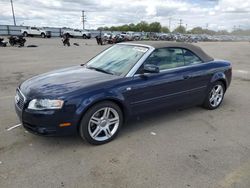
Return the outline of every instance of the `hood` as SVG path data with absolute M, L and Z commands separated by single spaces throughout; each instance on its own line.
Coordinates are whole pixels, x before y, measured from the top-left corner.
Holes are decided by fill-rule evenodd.
M 110 80 L 117 79 L 117 76 L 113 75 L 107 74 L 93 70 L 87 69 L 82 66 L 75 66 L 69 68 L 57 70 L 36 76 L 27 80 L 20 85 L 20 88 L 22 92 L 26 97 L 31 98 L 37 97 L 40 98 L 47 97 L 51 98 L 58 97 L 62 97 L 69 93 L 82 89 L 86 87 L 101 83 Z

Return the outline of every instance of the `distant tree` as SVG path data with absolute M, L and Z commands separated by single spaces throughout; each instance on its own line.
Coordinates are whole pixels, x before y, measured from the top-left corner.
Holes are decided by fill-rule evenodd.
M 136 25 L 137 29 L 137 31 L 141 31 L 140 32 L 142 31 L 147 32 L 149 31 L 149 26 L 147 22 L 143 21 L 142 21 Z
M 187 32 L 187 33 L 194 34 L 207 34 L 212 35 L 216 34 L 216 32 L 212 30 L 206 29 L 201 28 L 203 27 L 196 27 L 192 29 Z
M 104 27 L 103 28 L 104 31 L 108 31 L 109 29 L 110 28 L 106 26 Z
M 126 23 L 126 25 L 118 26 L 117 30 L 124 31 L 129 31 L 129 27 Z
M 98 27 L 97 30 L 104 30 L 104 28 L 102 27 Z
M 161 28 L 161 32 L 166 33 L 170 33 L 170 31 L 168 27 L 164 26 Z
M 216 34 L 221 35 L 229 35 L 229 32 L 226 30 L 220 30 L 216 32 L 218 33 Z
M 182 34 L 186 33 L 186 30 L 184 26 L 179 26 L 173 31 L 177 33 L 182 33 Z
M 203 34 L 204 33 L 204 29 L 203 31 L 202 27 L 196 27 L 191 30 L 189 32 L 193 34 Z
M 129 29 L 129 31 L 136 31 L 136 27 L 135 24 L 132 23 L 128 25 Z
M 204 29 L 204 32 L 205 34 L 214 35 L 216 34 L 216 31 L 211 30 L 207 29 Z
M 239 35 L 246 36 L 250 36 L 250 29 L 246 30 L 238 29 L 231 32 L 232 35 Z
M 153 22 L 149 24 L 149 31 L 152 32 L 161 32 L 161 28 L 162 28 L 160 23 L 158 22 Z
M 112 26 L 108 29 L 111 31 L 117 31 L 117 27 L 113 26 Z

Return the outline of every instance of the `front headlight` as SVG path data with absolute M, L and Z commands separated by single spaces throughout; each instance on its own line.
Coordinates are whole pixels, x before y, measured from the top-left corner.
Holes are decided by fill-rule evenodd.
M 29 102 L 28 109 L 38 110 L 53 109 L 61 109 L 63 105 L 64 101 L 60 100 L 56 100 L 44 99 L 34 99 Z

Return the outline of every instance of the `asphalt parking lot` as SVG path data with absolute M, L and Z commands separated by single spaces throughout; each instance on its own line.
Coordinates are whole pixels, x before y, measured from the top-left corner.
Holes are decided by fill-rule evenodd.
M 44 39 L 34 38 L 27 38 L 27 44 L 37 44 L 37 48 L 24 48 L 12 47 L 0 48 L 0 184 L 0 188 L 15 187 L 25 188 L 44 187 L 89 187 L 116 188 L 120 187 L 163 188 L 181 188 L 185 187 L 206 188 L 222 187 L 227 188 L 250 188 L 250 182 L 250 42 L 216 42 L 198 43 L 206 52 L 216 58 L 221 59 L 226 59 L 233 62 L 233 79 L 230 87 L 225 96 L 224 102 L 218 110 L 210 111 L 198 107 L 172 112 L 163 112 L 145 117 L 139 117 L 135 120 L 128 122 L 115 140 L 107 144 L 99 146 L 91 146 L 77 137 L 63 137 L 49 138 L 32 135 L 24 130 L 21 126 L 10 130 L 9 128 L 20 123 L 14 111 L 14 96 L 17 85 L 29 77 L 55 69 L 83 63 L 109 46 L 97 46 L 95 40 L 71 39 L 71 43 L 78 42 L 80 46 L 63 47 L 59 38 Z

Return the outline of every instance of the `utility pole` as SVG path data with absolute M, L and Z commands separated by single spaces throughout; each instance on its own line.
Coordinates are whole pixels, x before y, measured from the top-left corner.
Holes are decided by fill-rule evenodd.
M 15 17 L 13 4 L 12 0 L 10 0 L 11 4 L 13 17 L 14 24 L 16 27 L 16 22 Z
M 233 31 L 236 31 L 236 26 L 234 24 L 233 29 Z
M 83 27 L 83 31 L 85 28 L 85 18 L 84 11 L 82 11 L 82 19 Z
M 181 18 L 179 24 L 181 28 L 182 25 L 182 20 Z
M 171 22 L 172 18 L 170 16 L 169 21 L 169 30 L 171 33 Z

